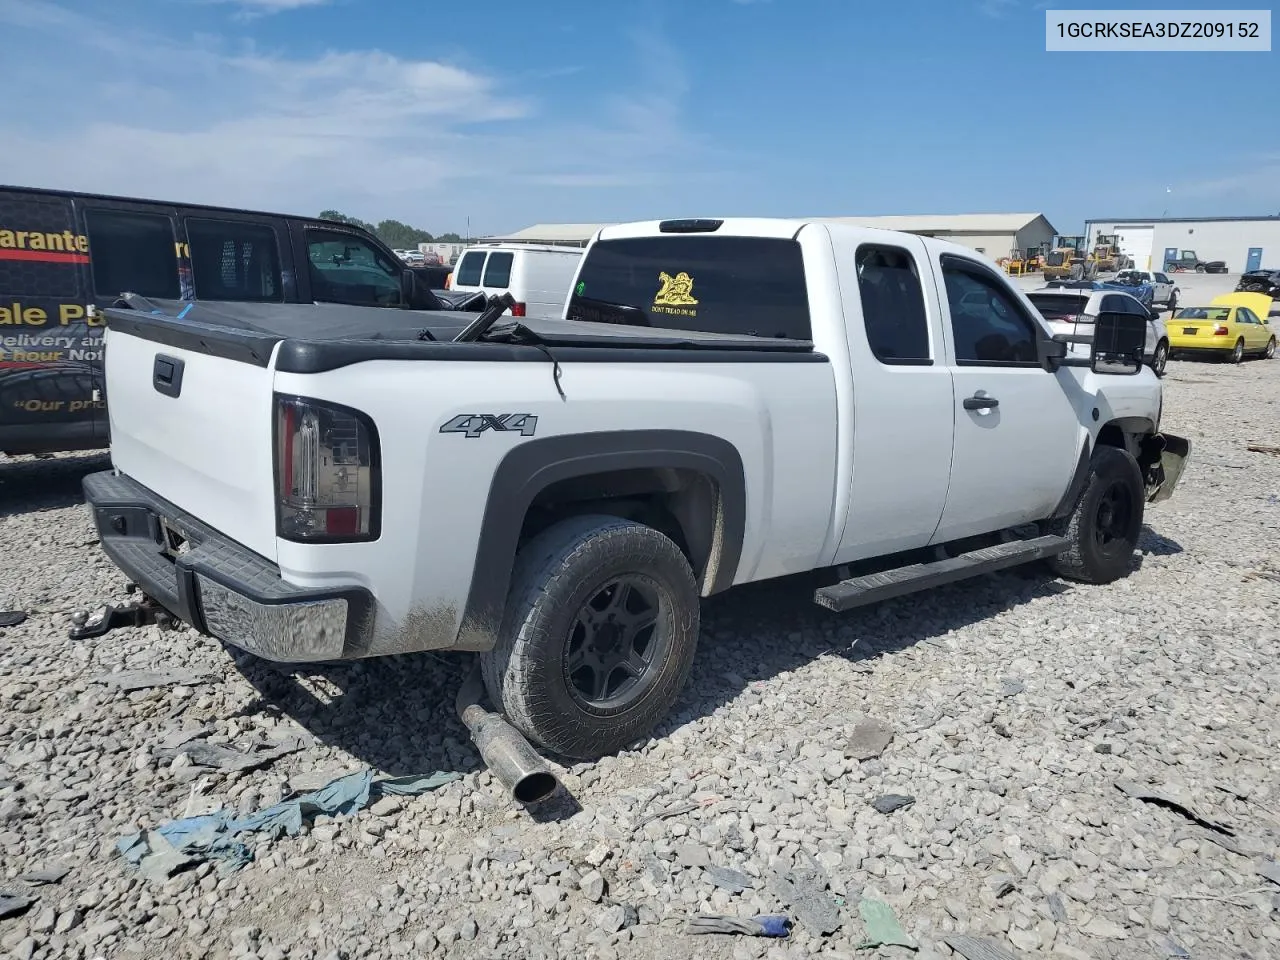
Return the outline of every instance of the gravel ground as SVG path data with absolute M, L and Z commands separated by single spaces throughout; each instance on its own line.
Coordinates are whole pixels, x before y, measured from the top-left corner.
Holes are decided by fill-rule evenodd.
M 1025 957 L 1280 957 L 1280 874 L 1258 875 L 1280 851 L 1280 788 L 1273 763 L 1280 743 L 1280 671 L 1272 655 L 1280 638 L 1280 457 L 1246 450 L 1247 443 L 1280 445 L 1280 363 L 1173 363 L 1167 380 L 1166 427 L 1193 439 L 1193 460 L 1174 499 L 1149 508 L 1138 571 L 1108 588 L 1073 586 L 1032 568 L 1004 573 L 840 616 L 813 607 L 803 581 L 759 585 L 708 602 L 692 689 L 653 740 L 618 756 L 562 771 L 566 792 L 535 811 L 516 810 L 485 771 L 450 706 L 465 661 L 428 655 L 286 673 L 184 630 L 120 629 L 99 640 L 69 641 L 69 613 L 106 598 L 125 599 L 123 578 L 99 551 L 79 495 L 79 478 L 106 460 L 82 456 L 0 463 L 0 609 L 28 609 L 28 621 L 0 632 L 0 889 L 38 899 L 25 913 L 0 920 L 0 950 L 21 958 L 294 958 L 417 956 L 554 958 L 948 957 L 966 934 Z M 122 834 L 223 805 L 245 812 L 365 766 L 392 776 L 458 770 L 463 778 L 422 797 L 397 798 L 275 841 L 257 838 L 254 863 L 226 876 L 206 864 L 162 882 L 146 881 L 114 851 Z M 158 750 L 192 734 L 241 749 L 302 735 L 305 747 L 255 771 L 222 773 Z M 783 911 L 798 918 L 789 940 L 685 934 L 682 918 L 702 911 L 746 917 Z M 125 692 L 96 681 L 111 670 L 174 667 L 209 672 L 209 680 Z M 887 903 L 915 947 L 868 947 L 862 908 Z M 58 864 L 70 869 L 59 882 L 37 884 L 22 877 Z M 889 813 L 872 804 L 892 794 L 914 799 Z M 1162 802 L 1139 799 L 1142 788 L 1161 791 Z

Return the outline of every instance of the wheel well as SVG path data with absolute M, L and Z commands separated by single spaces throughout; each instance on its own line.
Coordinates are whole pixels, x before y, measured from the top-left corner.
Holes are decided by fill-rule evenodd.
M 570 478 L 553 483 L 537 495 L 526 513 L 520 532 L 520 544 L 553 524 L 568 517 L 589 513 L 602 513 L 642 523 L 662 532 L 673 540 L 688 559 L 700 586 L 715 580 L 724 539 L 724 517 L 719 486 L 713 478 L 699 471 L 679 468 L 639 468 L 596 473 Z
M 1123 418 L 1106 423 L 1097 434 L 1095 446 L 1111 446 L 1126 450 L 1136 459 L 1147 483 L 1154 482 L 1156 468 L 1160 465 L 1164 442 L 1159 436 L 1154 424 L 1143 418 Z

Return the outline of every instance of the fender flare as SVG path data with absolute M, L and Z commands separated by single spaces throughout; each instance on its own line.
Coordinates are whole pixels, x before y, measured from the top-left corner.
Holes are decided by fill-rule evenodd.
M 485 506 L 469 590 L 453 650 L 483 651 L 491 648 L 503 619 L 519 537 L 527 512 L 539 494 L 555 483 L 589 475 L 637 469 L 685 469 L 709 476 L 717 485 L 722 526 L 712 548 L 709 569 L 713 571 L 710 594 L 732 586 L 741 555 L 746 523 L 746 481 L 741 457 L 734 445 L 720 437 L 692 431 L 670 430 L 632 430 L 569 434 L 530 440 L 515 447 L 502 458 L 493 474 Z

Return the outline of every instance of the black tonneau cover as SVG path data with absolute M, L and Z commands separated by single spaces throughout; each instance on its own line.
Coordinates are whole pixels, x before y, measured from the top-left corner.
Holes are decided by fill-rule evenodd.
M 573 358 L 601 360 L 623 359 L 615 353 L 646 353 L 693 352 L 701 356 L 734 354 L 746 362 L 761 355 L 778 359 L 825 360 L 808 341 L 740 336 L 591 322 L 502 317 L 478 342 L 451 343 L 451 339 L 476 319 L 476 312 L 422 311 L 325 303 L 307 304 L 255 303 L 153 299 L 125 293 L 115 306 L 103 310 L 108 327 L 163 343 L 266 366 L 277 343 L 282 343 L 276 369 L 293 372 L 318 372 L 369 359 L 529 359 L 527 352 L 540 353 L 550 348 L 570 349 Z

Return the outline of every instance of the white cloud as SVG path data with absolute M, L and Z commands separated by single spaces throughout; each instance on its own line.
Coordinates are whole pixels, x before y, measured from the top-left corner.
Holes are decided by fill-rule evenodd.
M 16 76 L 39 68 L 56 49 L 61 67 L 41 74 L 47 82 L 29 85 L 26 97 L 0 100 L 0 135 L 6 143 L 6 182 L 307 213 L 334 207 L 371 220 L 392 215 L 440 231 L 458 227 L 466 215 L 496 231 L 521 226 L 526 219 L 571 219 L 574 190 L 599 198 L 603 187 L 625 197 L 625 188 L 646 189 L 661 197 L 663 181 L 688 174 L 702 147 L 685 128 L 682 108 L 690 86 L 677 56 L 655 33 L 634 37 L 641 66 L 631 91 L 599 99 L 596 111 L 545 105 L 527 92 L 539 82 L 527 79 L 516 93 L 490 73 L 373 50 L 335 50 L 306 60 L 214 39 L 159 36 L 32 0 L 0 0 L 0 27 L 19 59 L 6 65 Z M 546 207 L 552 196 L 570 198 L 563 215 Z M 278 5 L 305 0 L 257 0 Z

